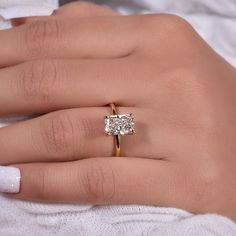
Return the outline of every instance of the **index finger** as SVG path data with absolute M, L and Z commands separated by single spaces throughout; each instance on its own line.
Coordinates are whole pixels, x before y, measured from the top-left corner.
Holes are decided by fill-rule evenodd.
M 140 30 L 136 30 L 132 33 L 132 28 L 139 28 L 135 16 L 100 16 L 98 17 L 93 17 L 74 19 L 76 18 L 66 19 L 56 18 L 49 20 L 36 21 L 11 29 L 0 31 L 0 52 L 1 50 L 0 63 L 0 67 L 16 64 L 25 61 L 34 59 L 57 58 L 110 58 L 122 57 L 130 54 L 138 44 L 140 37 Z

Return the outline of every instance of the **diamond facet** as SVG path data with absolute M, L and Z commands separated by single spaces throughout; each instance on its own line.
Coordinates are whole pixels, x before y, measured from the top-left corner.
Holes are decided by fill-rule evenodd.
M 105 133 L 109 135 L 123 135 L 134 134 L 135 132 L 135 127 L 134 118 L 132 114 L 132 113 L 128 114 L 116 115 L 106 116 L 105 119 Z

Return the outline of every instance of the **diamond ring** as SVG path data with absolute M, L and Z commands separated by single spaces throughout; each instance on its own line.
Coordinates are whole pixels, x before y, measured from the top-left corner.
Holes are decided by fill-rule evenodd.
M 104 122 L 105 124 L 105 132 L 107 135 L 111 135 L 115 136 L 115 156 L 120 156 L 121 154 L 121 136 L 126 135 L 131 135 L 135 133 L 135 125 L 134 118 L 132 113 L 128 114 L 117 114 L 117 112 L 115 104 L 111 103 L 110 106 L 112 110 L 112 115 L 108 116 L 105 116 Z

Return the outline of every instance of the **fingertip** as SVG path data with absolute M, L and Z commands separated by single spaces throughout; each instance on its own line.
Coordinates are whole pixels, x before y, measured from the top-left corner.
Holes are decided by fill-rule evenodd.
M 11 23 L 13 27 L 16 27 L 26 23 L 27 21 L 27 19 L 25 18 L 13 18 L 15 19 L 11 19 Z
M 21 173 L 20 169 L 16 167 L 10 166 L 0 166 L 0 192 L 3 193 L 11 193 L 9 194 L 15 193 L 19 193 L 20 191 Z
M 53 15 L 47 16 L 38 16 L 24 17 L 11 19 L 11 23 L 13 27 L 15 27 L 25 24 L 33 22 L 38 21 L 48 20 L 54 18 L 54 16 L 57 16 L 57 10 L 53 10 L 55 11 L 51 14 Z

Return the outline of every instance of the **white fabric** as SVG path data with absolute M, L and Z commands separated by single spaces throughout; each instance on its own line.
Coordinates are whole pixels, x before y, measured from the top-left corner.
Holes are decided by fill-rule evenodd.
M 179 209 L 154 207 L 150 206 L 129 205 L 113 206 L 90 206 L 59 204 L 50 204 L 26 202 L 9 199 L 0 195 L 0 236 L 51 236 L 55 235 L 60 236 L 68 235 L 73 236 L 110 236 L 129 235 L 134 236 L 138 235 L 157 236 L 187 236 L 191 235 L 210 236 L 236 236 L 236 224 L 228 218 L 222 216 L 209 214 L 201 215 L 194 215 Z M 109 0 L 109 5 L 123 13 L 127 14 L 135 12 L 170 12 L 179 14 L 189 20 L 195 27 L 198 31 L 211 45 L 217 51 L 233 64 L 236 65 L 236 42 L 235 38 L 236 32 L 236 0 L 187 0 L 160 0 L 156 1 L 152 0 L 113 0 Z M 49 14 L 52 9 L 57 5 L 54 0 L 41 1 L 27 0 L 0 0 L 0 14 L 6 18 L 13 17 L 13 8 L 15 17 L 32 14 L 34 15 Z M 8 27 L 7 23 L 2 20 L 0 27 Z M 29 11 L 33 7 L 36 11 Z M 7 122 L 2 120 L 2 125 Z
M 36 0 L 38 1 L 28 0 L 1 0 L 0 7 L 0 15 L 5 19 L 9 19 L 17 17 L 31 16 L 40 15 L 50 15 L 57 5 L 57 0 Z

